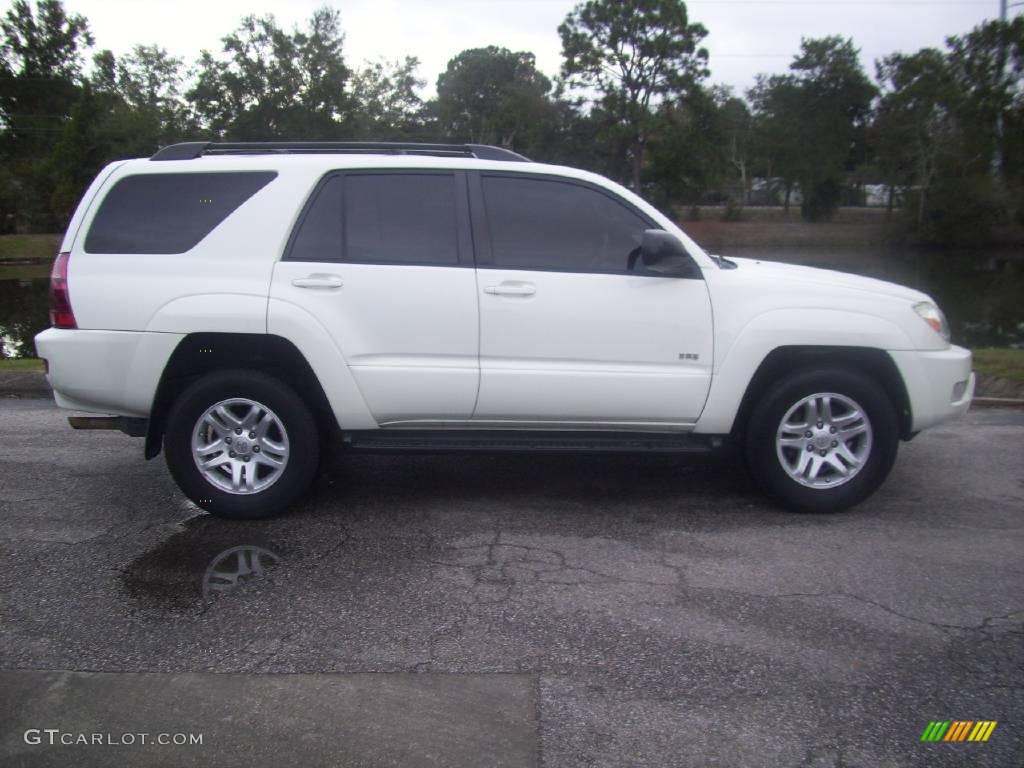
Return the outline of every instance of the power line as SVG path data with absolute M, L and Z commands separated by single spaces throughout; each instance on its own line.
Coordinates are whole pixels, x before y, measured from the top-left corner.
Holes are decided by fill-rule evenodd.
M 735 4 L 769 6 L 784 5 L 811 5 L 827 8 L 845 9 L 853 7 L 870 6 L 951 6 L 990 7 L 992 2 L 980 2 L 976 0 L 859 0 L 855 3 L 840 2 L 834 3 L 824 3 L 817 0 L 687 0 L 687 5 L 718 5 Z

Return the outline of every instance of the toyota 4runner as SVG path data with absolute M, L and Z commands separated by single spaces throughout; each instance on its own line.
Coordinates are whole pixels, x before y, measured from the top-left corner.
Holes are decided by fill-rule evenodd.
M 171 473 L 187 497 L 210 513 L 233 518 L 264 517 L 284 510 L 310 486 L 327 440 L 337 438 L 349 450 L 439 451 L 482 450 L 708 451 L 724 445 L 740 445 L 751 473 L 765 489 L 795 511 L 833 511 L 859 503 L 880 486 L 894 462 L 900 440 L 968 410 L 974 387 L 970 351 L 951 345 L 946 319 L 927 295 L 895 284 L 824 270 L 708 255 L 662 214 L 631 192 L 593 173 L 530 162 L 509 150 L 477 145 L 193 142 L 166 147 L 151 158 L 110 163 L 92 182 L 70 222 L 51 278 L 51 327 L 35 338 L 59 407 L 107 415 L 70 417 L 75 428 L 116 428 L 144 438 L 147 459 L 163 450 Z

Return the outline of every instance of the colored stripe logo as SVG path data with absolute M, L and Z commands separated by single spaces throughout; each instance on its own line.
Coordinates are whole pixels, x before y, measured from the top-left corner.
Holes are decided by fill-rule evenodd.
M 988 741 L 998 721 L 931 721 L 919 740 L 925 742 L 935 742 L 939 741 L 952 742 L 961 742 L 965 741 L 978 742 Z

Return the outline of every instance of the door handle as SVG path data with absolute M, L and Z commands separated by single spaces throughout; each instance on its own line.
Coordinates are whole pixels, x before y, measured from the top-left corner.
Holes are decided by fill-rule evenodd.
M 505 282 L 495 286 L 488 286 L 483 289 L 485 293 L 493 295 L 520 296 L 531 296 L 536 294 L 536 286 L 531 283 L 525 283 Z
M 305 277 L 291 280 L 293 286 L 301 288 L 307 288 L 334 289 L 343 287 L 343 282 L 341 278 L 335 275 L 319 274 L 316 274 Z

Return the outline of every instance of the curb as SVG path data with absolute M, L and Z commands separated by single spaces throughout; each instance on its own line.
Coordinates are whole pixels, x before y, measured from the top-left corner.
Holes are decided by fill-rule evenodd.
M 972 401 L 971 408 L 1024 408 L 1024 399 L 1014 398 L 988 397 L 975 397 Z
M 10 372 L 0 372 L 0 395 L 14 395 L 44 397 L 50 397 L 51 389 L 43 373 L 39 371 L 12 371 Z

